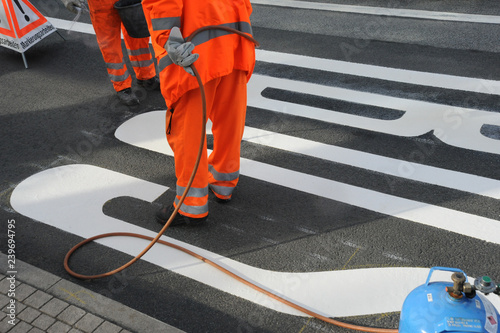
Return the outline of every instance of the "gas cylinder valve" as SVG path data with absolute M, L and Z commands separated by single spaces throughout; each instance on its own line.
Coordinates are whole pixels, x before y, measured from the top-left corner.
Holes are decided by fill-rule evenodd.
M 490 277 L 486 276 L 482 276 L 482 277 L 476 279 L 474 283 L 474 287 L 475 289 L 480 291 L 486 295 L 490 294 L 488 293 L 496 292 L 498 288 L 498 286 L 494 283 Z
M 459 272 L 456 272 L 452 274 L 451 278 L 454 283 L 453 287 L 447 287 L 445 288 L 451 297 L 458 299 L 462 298 L 464 294 L 468 298 L 474 298 L 476 294 L 475 290 L 471 284 L 467 282 L 465 277 L 463 273 Z

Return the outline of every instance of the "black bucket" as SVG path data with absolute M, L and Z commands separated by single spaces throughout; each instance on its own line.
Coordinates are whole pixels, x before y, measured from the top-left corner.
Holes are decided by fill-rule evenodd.
M 123 24 L 127 32 L 131 37 L 138 38 L 142 38 L 150 36 L 146 20 L 144 14 L 142 6 L 141 0 L 118 0 L 114 5 L 114 7 L 118 12 L 121 18 Z

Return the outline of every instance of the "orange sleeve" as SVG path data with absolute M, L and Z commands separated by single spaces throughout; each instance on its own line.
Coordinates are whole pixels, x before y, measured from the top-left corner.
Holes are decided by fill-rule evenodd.
M 142 3 L 143 9 L 151 36 L 152 43 L 154 47 L 157 58 L 166 52 L 164 48 L 170 33 L 170 29 L 174 26 L 180 27 L 183 7 L 183 0 L 143 0 Z
M 247 11 L 249 15 L 250 16 L 253 10 L 251 5 L 250 0 L 246 0 L 246 3 Z

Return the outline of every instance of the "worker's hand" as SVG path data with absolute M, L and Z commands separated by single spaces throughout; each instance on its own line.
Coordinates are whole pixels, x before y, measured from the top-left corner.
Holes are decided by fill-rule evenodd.
M 172 27 L 168 40 L 166 44 L 166 49 L 169 56 L 173 63 L 183 67 L 188 73 L 194 76 L 194 72 L 189 66 L 195 62 L 198 58 L 200 54 L 191 54 L 195 46 L 190 42 L 185 42 L 180 30 L 178 27 Z
M 68 10 L 76 14 L 78 14 L 78 9 L 84 8 L 83 7 L 84 3 L 83 0 L 61 0 L 61 1 Z

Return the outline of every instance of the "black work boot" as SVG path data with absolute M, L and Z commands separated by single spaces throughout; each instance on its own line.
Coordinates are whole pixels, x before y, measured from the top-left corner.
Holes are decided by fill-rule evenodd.
M 201 218 L 194 218 L 182 215 L 178 212 L 169 226 L 174 226 L 186 224 L 187 225 L 199 225 L 206 221 L 208 216 Z M 172 214 L 174 210 L 173 204 L 169 206 L 163 206 L 156 214 L 156 219 L 159 224 L 165 225 Z
M 160 82 L 158 77 L 156 76 L 154 76 L 154 77 L 147 80 L 143 80 L 137 79 L 137 84 L 142 87 L 146 89 L 147 91 L 160 90 Z
M 139 100 L 132 90 L 131 88 L 127 88 L 117 92 L 118 97 L 123 104 L 130 106 L 137 105 L 140 103 Z

